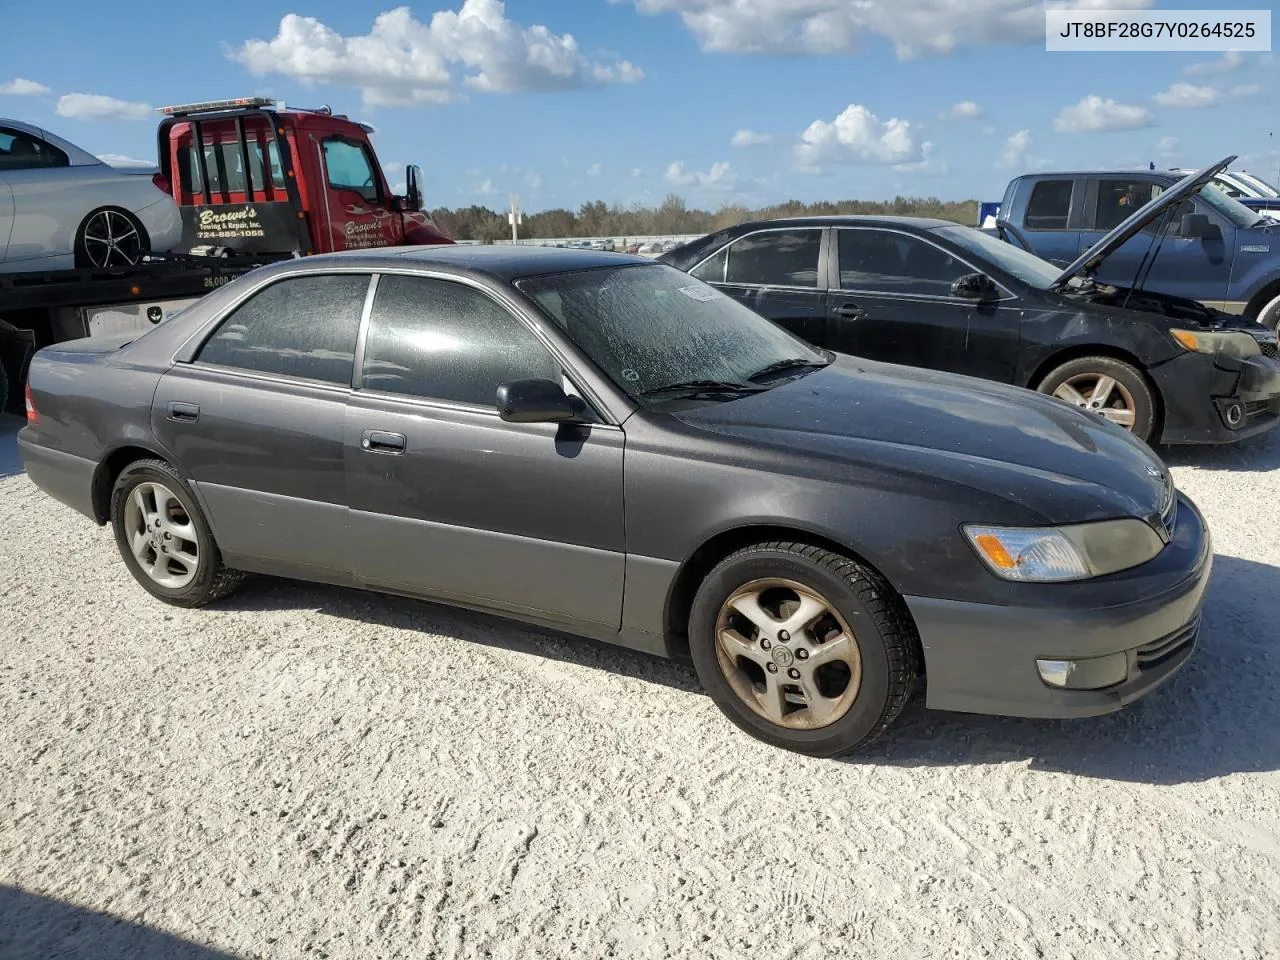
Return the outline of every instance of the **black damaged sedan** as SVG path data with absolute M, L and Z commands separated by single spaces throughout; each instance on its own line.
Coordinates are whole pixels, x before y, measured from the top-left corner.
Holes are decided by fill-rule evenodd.
M 975 228 L 922 218 L 854 217 L 803 218 L 745 223 L 691 242 L 659 259 L 689 273 L 820 347 L 878 360 L 954 372 L 1033 389 L 1110 420 L 1152 444 L 1234 442 L 1280 425 L 1280 349 L 1274 332 L 1256 322 L 1184 299 L 1142 289 L 1141 277 L 1130 287 L 1107 286 L 1091 279 L 1101 261 L 1149 225 L 1173 218 L 1181 202 L 1215 171 L 1211 168 L 1176 184 L 1134 214 L 1064 270 Z M 1159 256 L 1160 243 L 1203 242 L 1196 238 L 1159 240 L 1153 233 L 1150 256 Z
M 125 567 L 152 596 L 191 607 L 225 598 L 252 572 L 436 600 L 535 623 L 664 656 L 690 656 L 708 693 L 734 723 L 766 742 L 819 756 L 843 753 L 883 733 L 922 684 L 931 708 L 1036 717 L 1083 717 L 1115 710 L 1167 682 L 1193 653 L 1213 553 L 1204 520 L 1147 446 L 1113 423 L 1031 392 L 966 377 L 821 353 L 695 278 L 641 258 L 599 252 L 457 246 L 312 257 L 255 270 L 145 333 L 69 342 L 41 349 L 30 363 L 22 458 L 34 484 L 113 532 Z

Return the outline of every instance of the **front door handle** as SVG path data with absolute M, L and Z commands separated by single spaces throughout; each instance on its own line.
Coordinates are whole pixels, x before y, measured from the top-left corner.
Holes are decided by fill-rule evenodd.
M 198 420 L 200 409 L 197 404 L 182 402 L 170 402 L 167 406 L 168 419 L 180 422 L 194 422 Z
M 853 303 L 843 303 L 835 309 L 836 316 L 846 319 L 855 320 L 866 316 L 866 312 L 860 307 Z
M 406 439 L 403 434 L 372 430 L 365 430 L 362 435 L 361 446 L 366 451 L 390 455 L 399 455 L 404 453 L 406 449 Z

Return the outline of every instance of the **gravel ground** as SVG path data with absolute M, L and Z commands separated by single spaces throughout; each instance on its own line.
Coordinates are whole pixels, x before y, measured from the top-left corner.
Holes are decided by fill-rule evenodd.
M 722 719 L 685 667 L 437 606 L 262 579 L 216 609 L 183 612 L 155 602 L 131 581 L 108 533 L 43 496 L 20 473 L 9 428 L 0 442 L 0 872 L 0 957 L 432 957 L 436 958 L 625 957 L 1259 957 L 1280 955 L 1280 662 L 1275 653 L 1280 586 L 1280 433 L 1235 449 L 1165 451 L 1179 482 L 1209 515 L 1219 555 L 1199 653 L 1174 683 L 1125 713 L 1097 720 L 1059 723 L 993 719 L 909 709 L 890 736 L 850 762 L 806 760 L 752 742 Z

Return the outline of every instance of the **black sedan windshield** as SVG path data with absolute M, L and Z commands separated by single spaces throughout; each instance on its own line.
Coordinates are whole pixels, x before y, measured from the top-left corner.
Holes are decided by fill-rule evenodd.
M 679 393 L 665 389 L 686 384 L 690 393 L 714 389 L 722 396 L 740 384 L 745 392 L 762 387 L 749 381 L 769 371 L 800 370 L 808 364 L 825 366 L 826 358 L 804 342 L 723 294 L 680 271 L 660 264 L 579 271 L 521 280 L 517 284 L 622 391 L 647 403 Z

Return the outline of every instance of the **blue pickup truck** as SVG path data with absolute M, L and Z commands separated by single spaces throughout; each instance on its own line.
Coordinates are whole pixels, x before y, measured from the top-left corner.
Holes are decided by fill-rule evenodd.
M 1139 288 L 1198 301 L 1207 306 L 1253 319 L 1272 329 L 1280 328 L 1280 222 L 1227 197 L 1219 188 L 1207 185 L 1124 243 L 1097 265 L 1094 278 L 1100 283 L 1126 288 Z M 1065 267 L 1133 213 L 1183 178 L 1177 171 L 1144 171 L 1039 173 L 1017 177 L 1009 185 L 992 224 L 988 218 L 985 229 L 1055 264 Z M 1221 173 L 1235 158 L 1231 156 L 1216 166 Z

